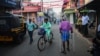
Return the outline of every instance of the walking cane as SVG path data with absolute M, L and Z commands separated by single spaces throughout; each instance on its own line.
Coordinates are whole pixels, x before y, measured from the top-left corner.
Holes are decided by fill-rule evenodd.
M 75 42 L 74 33 L 71 33 L 72 45 L 73 52 L 75 52 Z

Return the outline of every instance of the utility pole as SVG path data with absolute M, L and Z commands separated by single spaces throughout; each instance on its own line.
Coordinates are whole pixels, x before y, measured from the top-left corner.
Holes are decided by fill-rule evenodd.
M 21 15 L 23 15 L 22 10 L 23 10 L 23 6 L 22 5 L 23 1 L 21 0 L 20 0 L 21 10 Z
M 41 0 L 41 6 L 42 4 L 41 8 L 41 12 L 43 12 L 43 0 Z

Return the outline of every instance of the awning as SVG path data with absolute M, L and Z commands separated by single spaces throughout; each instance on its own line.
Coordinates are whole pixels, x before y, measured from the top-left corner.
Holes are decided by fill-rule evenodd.
M 37 6 L 33 7 L 35 6 L 26 6 L 26 8 L 25 6 L 23 10 L 14 10 L 13 13 L 19 13 L 23 12 L 24 13 L 37 12 L 41 9 L 39 9 L 39 6 Z
M 75 10 L 73 9 L 66 9 L 64 12 L 64 14 L 68 14 L 75 13 Z
M 64 10 L 66 8 L 67 4 L 70 0 L 64 0 L 62 8 Z
M 92 10 L 90 9 L 95 10 L 100 10 L 99 6 L 100 8 L 100 0 L 93 0 L 93 1 L 77 9 L 82 10 L 86 8 Z
M 81 13 L 84 12 L 97 12 L 94 10 L 84 9 L 80 11 Z

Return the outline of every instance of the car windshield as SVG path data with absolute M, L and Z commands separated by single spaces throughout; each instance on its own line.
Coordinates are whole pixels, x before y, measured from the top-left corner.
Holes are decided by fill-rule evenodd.
M 20 21 L 21 20 L 17 17 L 13 17 L 12 22 L 11 23 L 13 28 L 20 27 L 21 26 Z
M 5 18 L 7 17 L 0 17 L 0 30 L 3 30 L 10 29 L 11 25 L 10 27 L 10 21 L 11 20 L 7 19 L 9 17 Z
M 0 25 L 5 25 L 7 23 L 6 20 L 2 19 L 1 21 L 0 19 Z

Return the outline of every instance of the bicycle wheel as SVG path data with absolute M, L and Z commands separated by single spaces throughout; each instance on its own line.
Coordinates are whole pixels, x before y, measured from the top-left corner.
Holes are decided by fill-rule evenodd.
M 50 39 L 51 38 L 49 42 L 51 45 L 52 43 L 53 37 L 53 33 L 51 31 L 50 35 Z
M 54 36 L 52 32 L 51 33 L 51 39 L 55 39 L 54 38 L 53 36 Z
M 45 47 L 46 43 L 44 37 L 42 37 L 44 36 L 40 37 L 38 41 L 37 46 L 39 50 L 39 51 L 43 51 Z

